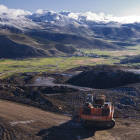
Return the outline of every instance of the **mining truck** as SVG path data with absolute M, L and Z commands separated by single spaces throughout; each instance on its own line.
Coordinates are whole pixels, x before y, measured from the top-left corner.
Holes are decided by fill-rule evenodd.
M 82 107 L 80 111 L 78 123 L 79 123 L 80 119 L 83 119 L 83 125 L 86 127 L 90 127 L 107 128 L 113 128 L 115 125 L 115 120 L 113 118 L 114 111 L 114 107 L 111 102 L 106 102 L 105 99 L 105 95 L 100 95 L 94 97 L 94 99 L 92 94 L 88 94 L 86 98 L 86 102 L 84 106 Z

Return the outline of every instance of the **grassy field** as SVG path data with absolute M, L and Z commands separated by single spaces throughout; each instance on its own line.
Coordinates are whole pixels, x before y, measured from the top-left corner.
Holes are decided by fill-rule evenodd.
M 113 60 L 111 63 L 111 59 L 109 60 L 102 58 L 98 58 L 80 57 L 72 57 L 68 58 L 64 57 L 56 57 L 54 58 L 34 58 L 30 59 L 16 60 L 8 60 L 10 59 L 2 60 L 1 58 L 0 63 L 0 74 L 1 72 L 0 78 L 4 78 L 12 74 L 22 72 L 43 72 L 54 71 L 58 71 L 56 70 L 62 71 L 75 67 L 83 65 L 89 65 L 106 64 L 113 64 Z
M 124 56 L 129 55 L 130 56 L 140 54 L 140 46 L 137 46 L 133 47 L 134 50 L 129 50 L 132 49 L 132 47 L 127 47 L 127 49 L 125 50 L 118 50 L 114 51 L 110 50 L 104 50 L 94 49 L 90 50 L 80 49 L 82 52 L 87 53 L 94 53 L 100 55 L 104 55 L 117 56 L 115 57 L 120 56 Z
M 114 62 L 120 62 L 115 60 L 114 60 L 110 58 L 107 59 L 103 58 L 99 58 L 81 57 L 68 57 L 70 58 L 64 57 L 57 57 L 53 58 L 36 58 L 20 60 L 0 60 L 0 77 L 1 79 L 6 78 L 10 75 L 15 73 L 28 72 L 39 72 L 60 71 L 64 71 L 69 69 L 75 67 L 86 65 L 91 65 L 104 64 L 108 64 L 113 65 Z
M 14 73 L 23 72 L 40 72 L 44 70 L 45 71 L 46 71 L 51 68 L 49 67 L 55 65 L 53 66 L 57 67 L 59 62 L 61 62 L 64 58 L 59 57 L 53 58 L 34 58 L 19 60 L 11 60 L 7 59 L 5 60 L 1 59 L 0 62 L 0 73 L 2 73 L 0 78 L 6 77 Z
M 40 58 L 31 58 L 20 60 L 2 59 L 0 59 L 0 79 L 5 78 L 12 74 L 16 73 L 25 72 L 36 72 L 63 71 L 76 67 L 86 65 L 100 65 L 104 64 L 113 65 L 120 65 L 120 60 L 125 58 L 130 55 L 136 55 L 140 54 L 140 46 L 135 46 L 132 51 L 132 47 L 128 47 L 128 50 L 118 51 L 109 51 L 93 49 L 94 50 L 84 50 L 82 49 L 80 50 L 86 53 L 95 53 L 99 55 L 107 55 L 110 57 L 91 58 L 93 57 L 66 57 Z M 138 65 L 140 64 L 128 64 L 126 65 L 133 66 Z

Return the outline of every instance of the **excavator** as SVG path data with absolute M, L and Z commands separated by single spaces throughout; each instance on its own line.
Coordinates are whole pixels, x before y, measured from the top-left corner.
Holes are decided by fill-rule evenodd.
M 89 127 L 106 128 L 113 128 L 115 125 L 115 120 L 113 119 L 114 109 L 113 104 L 112 106 L 111 102 L 105 102 L 105 95 L 97 95 L 97 96 L 93 98 L 93 94 L 88 94 L 86 98 L 86 102 L 84 106 L 81 108 L 78 121 L 79 124 L 80 119 L 83 119 L 84 120 L 83 124 L 85 127 Z

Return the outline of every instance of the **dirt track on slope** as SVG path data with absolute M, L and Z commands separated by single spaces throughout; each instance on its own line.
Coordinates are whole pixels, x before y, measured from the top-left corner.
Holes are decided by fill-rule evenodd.
M 103 130 L 97 130 L 89 128 L 84 128 L 80 122 L 80 125 L 77 124 L 77 118 L 71 118 L 70 116 L 60 115 L 45 111 L 41 110 L 40 109 L 16 103 L 3 100 L 0 100 L 0 139 L 9 140 L 7 139 L 18 140 L 31 140 L 42 140 L 40 139 L 47 140 L 45 139 L 52 140 L 78 140 L 82 139 L 91 140 L 95 139 L 100 140 L 130 140 L 134 139 L 135 140 L 139 140 L 140 134 L 140 120 L 132 119 L 121 119 L 117 118 L 116 121 L 116 125 L 113 129 Z

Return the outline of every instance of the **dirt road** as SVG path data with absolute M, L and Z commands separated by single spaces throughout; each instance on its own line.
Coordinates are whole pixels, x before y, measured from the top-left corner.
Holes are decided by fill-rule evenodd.
M 5 140 L 9 139 L 16 140 L 31 140 L 42 140 L 40 139 L 47 140 L 76 140 L 80 139 L 91 140 L 95 139 L 100 140 L 130 140 L 134 139 L 135 140 L 139 140 L 140 136 L 140 120 L 130 119 L 116 119 L 116 125 L 113 129 L 103 130 L 96 130 L 92 128 L 84 128 L 81 123 L 79 126 L 77 123 L 77 118 L 72 118 L 69 116 L 54 114 L 50 112 L 44 111 L 37 108 L 32 107 L 23 105 L 18 103 L 11 102 L 3 100 L 0 100 L 0 139 L 4 139 Z

